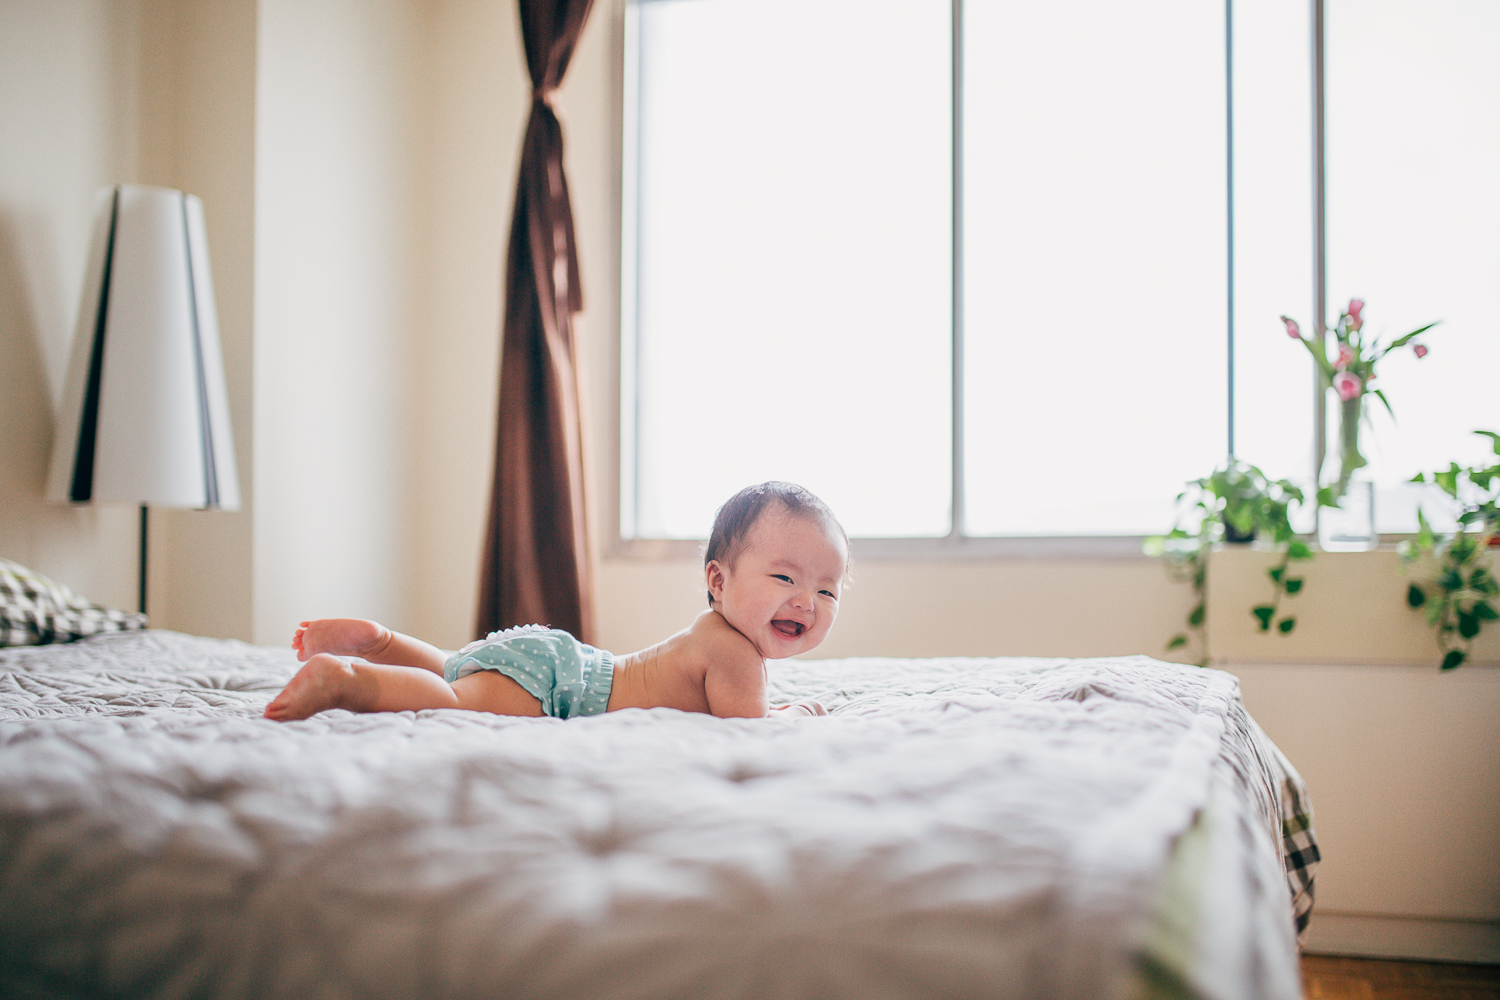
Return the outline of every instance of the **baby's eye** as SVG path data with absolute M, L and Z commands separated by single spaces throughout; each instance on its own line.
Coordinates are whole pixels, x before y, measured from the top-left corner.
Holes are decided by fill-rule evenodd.
M 821 590 L 819 593 L 824 596 L 832 598 L 836 600 L 838 596 L 832 592 L 828 590 Z
M 773 578 L 777 579 L 784 582 L 791 583 L 792 581 L 790 577 L 786 575 L 778 574 L 773 574 Z

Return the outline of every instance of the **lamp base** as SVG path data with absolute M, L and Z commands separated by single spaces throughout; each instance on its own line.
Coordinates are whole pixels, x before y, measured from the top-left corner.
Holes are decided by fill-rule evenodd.
M 147 605 L 147 555 L 148 533 L 148 506 L 143 503 L 140 507 L 138 600 L 140 613 L 145 614 Z

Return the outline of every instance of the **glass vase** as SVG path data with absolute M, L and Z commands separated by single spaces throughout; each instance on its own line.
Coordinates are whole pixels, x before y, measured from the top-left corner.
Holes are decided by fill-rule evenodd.
M 1325 467 L 1331 467 L 1336 477 L 1324 482 L 1338 500 L 1339 507 L 1320 507 L 1318 514 L 1318 535 L 1320 547 L 1328 551 L 1361 551 L 1373 549 L 1379 543 L 1375 526 L 1374 483 L 1359 472 L 1367 463 L 1360 450 L 1359 434 L 1365 399 L 1364 392 L 1347 401 L 1330 392 L 1330 426 L 1337 420 L 1336 433 L 1332 438 L 1329 459 Z
M 1338 508 L 1325 507 L 1319 508 L 1318 523 L 1319 546 L 1326 551 L 1365 551 L 1375 548 L 1378 542 L 1374 519 L 1374 483 L 1356 474 L 1346 485 Z

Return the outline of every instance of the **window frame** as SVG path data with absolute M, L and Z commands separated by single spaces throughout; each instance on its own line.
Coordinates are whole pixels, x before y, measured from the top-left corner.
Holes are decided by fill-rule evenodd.
M 638 367 L 638 123 L 640 39 L 637 23 L 639 5 L 659 0 L 615 0 L 610 12 L 613 22 L 612 53 L 617 59 L 615 114 L 619 211 L 615 245 L 619 254 L 618 336 L 612 385 L 611 479 L 604 504 L 606 556 L 656 561 L 699 556 L 704 540 L 630 537 L 624 533 L 625 518 L 634 514 L 638 471 L 625 458 L 639 426 L 635 392 L 626 393 L 625 385 L 636 382 Z M 855 537 L 860 558 L 925 560 L 1070 559 L 1146 560 L 1142 545 L 1147 535 L 982 536 L 965 534 L 964 423 L 964 135 L 964 0 L 950 0 L 952 189 L 951 210 L 951 432 L 950 531 L 943 537 Z M 1326 341 L 1326 209 L 1324 0 L 1308 0 L 1312 136 L 1311 161 L 1314 323 L 1311 333 L 1320 346 Z M 1227 325 L 1227 454 L 1235 454 L 1235 379 L 1234 26 L 1233 0 L 1224 0 L 1225 50 L 1227 257 L 1226 295 Z M 1309 365 L 1309 401 L 1313 426 L 1312 473 L 1319 474 L 1326 447 L 1325 388 Z M 1383 542 L 1407 536 L 1383 535 Z

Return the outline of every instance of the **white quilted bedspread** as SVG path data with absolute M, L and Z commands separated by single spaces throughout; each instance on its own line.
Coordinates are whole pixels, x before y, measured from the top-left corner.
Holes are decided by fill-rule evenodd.
M 100 637 L 68 646 L 0 651 L 0 993 L 9 996 L 687 998 L 1107 997 L 1124 988 L 1163 860 L 1218 782 L 1272 823 L 1276 797 L 1230 675 L 1135 658 L 1092 660 L 854 659 L 773 664 L 774 698 L 818 697 L 832 713 L 821 719 L 722 720 L 668 710 L 632 710 L 565 722 L 443 711 L 356 716 L 339 710 L 288 725 L 257 717 L 295 667 L 292 652 L 157 631 Z M 1261 849 L 1276 881 L 1274 839 L 1266 834 Z

